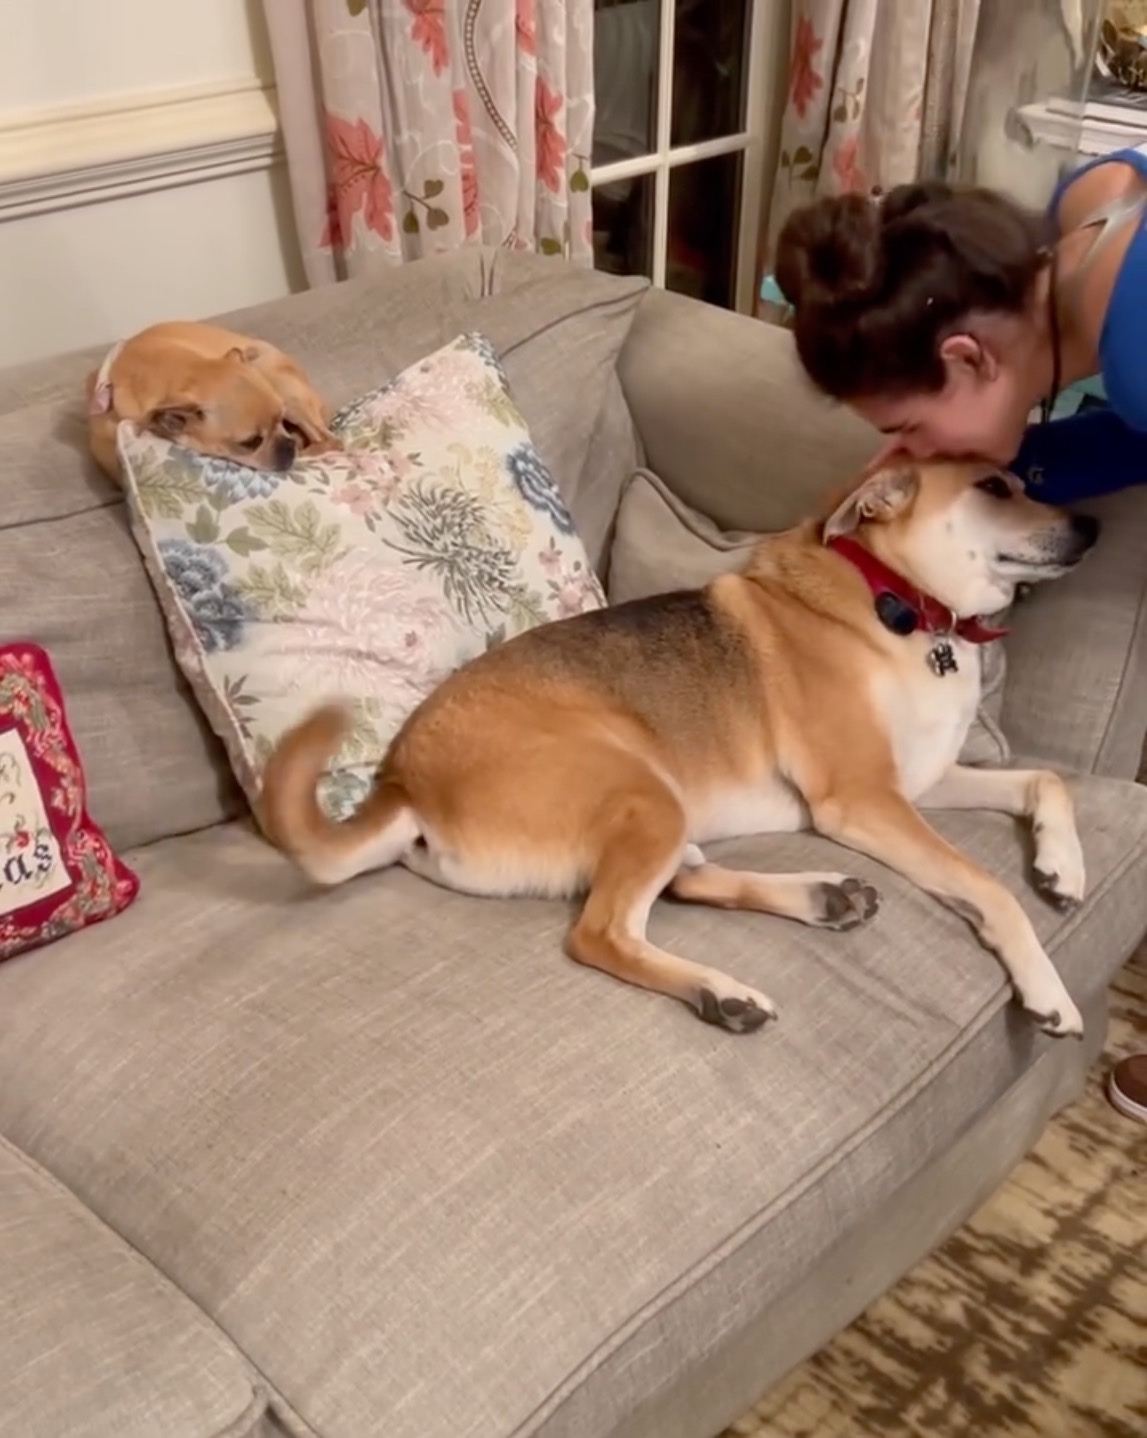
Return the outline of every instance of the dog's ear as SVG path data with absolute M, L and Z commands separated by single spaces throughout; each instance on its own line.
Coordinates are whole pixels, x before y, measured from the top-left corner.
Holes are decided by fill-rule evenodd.
M 202 421 L 204 417 L 203 409 L 191 404 L 159 406 L 149 413 L 145 421 L 145 427 L 169 439 L 177 439 L 183 434 L 190 423 Z
M 823 538 L 826 543 L 833 538 L 850 534 L 864 522 L 887 523 L 901 513 L 915 496 L 918 486 L 918 472 L 911 466 L 899 465 L 878 471 L 853 490 L 837 507 L 824 523 Z
M 258 346 L 252 344 L 245 347 L 236 346 L 227 351 L 225 358 L 234 361 L 244 363 L 252 362 L 258 359 L 260 352 Z

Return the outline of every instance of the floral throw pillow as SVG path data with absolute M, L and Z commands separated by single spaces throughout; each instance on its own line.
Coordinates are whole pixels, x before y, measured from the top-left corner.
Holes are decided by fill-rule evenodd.
M 62 696 L 47 653 L 30 642 L 0 645 L 0 961 L 119 913 L 137 896 L 138 878 L 117 858 L 86 810 L 82 765 L 67 722 Z
M 553 478 L 534 446 L 491 343 L 468 333 L 405 371 L 391 383 L 348 406 L 332 423 L 344 449 L 300 459 L 289 473 L 272 473 L 204 457 L 123 424 L 119 438 L 133 528 L 167 620 L 178 659 L 256 811 L 262 767 L 277 738 L 323 699 L 353 700 L 356 719 L 351 737 L 329 769 L 321 797 L 328 812 L 342 818 L 361 801 L 389 741 L 412 710 L 448 673 L 493 645 L 535 625 L 599 607 L 605 599 Z

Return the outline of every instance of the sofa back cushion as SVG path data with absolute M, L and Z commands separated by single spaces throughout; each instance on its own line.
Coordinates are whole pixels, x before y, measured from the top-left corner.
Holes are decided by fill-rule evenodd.
M 34 642 L 48 652 L 63 692 L 75 741 L 87 776 L 89 811 L 118 851 L 163 835 L 205 827 L 242 812 L 242 800 L 223 755 L 170 656 L 164 623 L 128 528 L 121 494 L 86 457 L 82 399 L 37 405 L 0 418 L 0 573 L 4 574 L 3 638 Z
M 88 455 L 82 397 L 84 378 L 103 356 L 102 347 L 0 373 L 0 574 L 5 575 L 3 638 L 39 642 L 53 659 L 89 780 L 91 811 L 115 847 L 123 849 L 216 823 L 241 813 L 244 805 L 219 742 L 212 736 L 173 660 L 161 616 L 128 528 L 120 490 L 100 473 Z M 469 329 L 481 329 L 495 344 L 536 445 L 554 474 L 594 563 L 601 564 L 620 490 L 635 461 L 636 442 L 614 368 L 646 281 L 587 273 L 542 257 L 474 249 L 395 268 L 223 318 L 231 328 L 268 339 L 299 360 L 333 408 Z

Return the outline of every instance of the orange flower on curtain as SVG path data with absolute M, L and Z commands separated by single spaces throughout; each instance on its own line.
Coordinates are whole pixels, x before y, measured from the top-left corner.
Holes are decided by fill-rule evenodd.
M 474 242 L 537 250 L 593 264 L 589 173 L 593 125 L 593 0 L 402 0 L 380 7 L 363 0 L 264 0 L 296 216 L 309 280 L 315 285 L 352 273 L 376 254 L 396 262 Z
M 823 48 L 823 39 L 817 37 L 812 21 L 804 15 L 798 17 L 791 61 L 789 94 L 791 107 L 801 119 L 805 117 L 808 107 L 824 84 L 824 77 L 816 68 L 817 55 Z
M 478 203 L 478 186 L 466 91 L 460 89 L 454 91 L 453 102 L 455 121 L 455 139 L 458 146 L 461 169 L 461 182 L 464 222 L 467 238 L 471 238 L 478 233 L 481 224 Z
M 860 142 L 858 135 L 852 135 L 839 142 L 832 153 L 831 160 L 837 188 L 844 193 L 862 193 L 868 188 L 864 172 L 859 161 Z
M 519 47 L 526 53 L 532 55 L 536 53 L 535 9 L 534 0 L 516 0 L 516 10 L 515 25 Z
M 449 59 L 444 18 L 444 5 L 441 0 L 403 0 L 403 4 L 413 17 L 411 39 L 423 49 L 430 61 L 433 74 L 440 77 L 446 67 Z
M 353 233 L 355 218 L 361 215 L 366 227 L 384 240 L 392 239 L 394 232 L 393 187 L 386 171 L 382 140 L 363 118 L 352 124 L 329 112 L 325 117 L 327 150 L 332 176 L 327 211 L 328 226 L 332 207 L 337 217 L 337 227 L 328 243 L 345 243 L 345 237 Z
M 558 192 L 565 178 L 566 141 L 560 127 L 564 98 L 539 79 L 535 92 L 537 151 L 537 175 L 540 182 L 553 193 Z

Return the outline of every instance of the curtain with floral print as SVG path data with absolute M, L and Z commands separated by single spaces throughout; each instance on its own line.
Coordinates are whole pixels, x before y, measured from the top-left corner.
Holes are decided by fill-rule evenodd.
M 309 284 L 333 282 L 378 261 L 400 262 L 471 243 L 530 249 L 592 265 L 590 160 L 593 125 L 593 0 L 264 0 L 297 229 Z
M 792 44 L 779 159 L 768 217 L 767 252 L 771 256 L 777 234 L 793 209 L 820 195 L 851 192 L 876 194 L 926 173 L 939 173 L 944 167 L 963 108 L 979 0 L 795 0 Z

